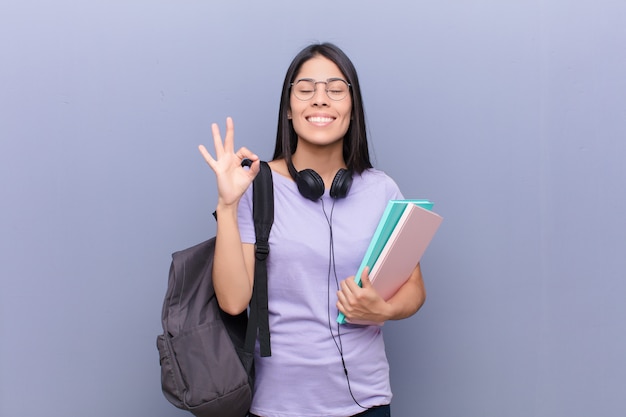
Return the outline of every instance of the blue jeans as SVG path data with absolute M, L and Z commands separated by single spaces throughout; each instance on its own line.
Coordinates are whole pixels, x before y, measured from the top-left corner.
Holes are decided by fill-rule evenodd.
M 385 405 L 383 406 L 379 406 L 371 408 L 361 413 L 357 414 L 353 417 L 391 417 L 390 410 L 390 405 Z M 254 414 L 249 414 L 249 417 L 261 417 Z

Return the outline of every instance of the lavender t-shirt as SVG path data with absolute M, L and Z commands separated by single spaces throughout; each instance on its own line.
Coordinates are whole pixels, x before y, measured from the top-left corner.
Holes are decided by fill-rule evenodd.
M 367 407 L 389 403 L 392 397 L 389 381 L 389 368 L 380 326 L 340 325 L 338 333 L 336 300 L 337 282 L 355 274 L 379 220 L 389 200 L 403 198 L 396 183 L 382 171 L 370 169 L 355 177 L 347 198 L 335 200 L 330 197 L 327 190 L 321 200 L 314 202 L 301 197 L 293 180 L 273 172 L 275 210 L 274 221 L 269 238 L 270 250 L 268 261 L 269 319 L 270 324 L 272 357 L 261 358 L 256 352 L 256 386 L 251 412 L 266 417 L 292 417 L 349 416 L 364 411 L 351 397 L 338 348 L 342 349 L 353 395 L 362 406 Z M 255 241 L 252 217 L 251 186 L 239 204 L 239 225 L 242 242 L 251 244 Z

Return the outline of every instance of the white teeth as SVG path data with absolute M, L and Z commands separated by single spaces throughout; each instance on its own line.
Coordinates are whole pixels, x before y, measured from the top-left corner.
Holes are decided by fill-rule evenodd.
M 313 123 L 329 123 L 333 121 L 335 119 L 328 117 L 309 117 L 307 120 Z

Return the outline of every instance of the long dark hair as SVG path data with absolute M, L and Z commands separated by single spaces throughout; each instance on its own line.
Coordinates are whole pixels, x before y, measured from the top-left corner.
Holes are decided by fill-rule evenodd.
M 344 52 L 332 43 L 311 44 L 302 50 L 292 61 L 287 71 L 283 85 L 279 109 L 277 135 L 273 159 L 284 159 L 288 164 L 296 149 L 298 137 L 288 116 L 290 105 L 290 87 L 301 67 L 305 62 L 317 56 L 322 56 L 335 63 L 351 86 L 350 91 L 352 102 L 351 115 L 352 119 L 343 141 L 343 157 L 348 169 L 360 174 L 366 169 L 372 167 L 369 157 L 364 111 L 360 87 L 356 70 L 353 64 Z

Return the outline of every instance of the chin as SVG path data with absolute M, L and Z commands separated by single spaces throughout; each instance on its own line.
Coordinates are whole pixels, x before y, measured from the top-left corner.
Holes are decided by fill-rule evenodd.
M 343 136 L 339 137 L 333 136 L 332 137 L 326 136 L 322 137 L 316 136 L 305 136 L 300 138 L 300 140 L 304 141 L 312 145 L 321 146 L 328 146 L 333 145 L 343 140 Z

